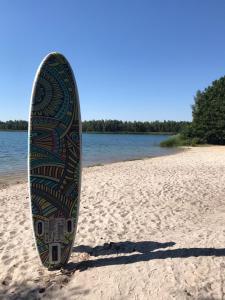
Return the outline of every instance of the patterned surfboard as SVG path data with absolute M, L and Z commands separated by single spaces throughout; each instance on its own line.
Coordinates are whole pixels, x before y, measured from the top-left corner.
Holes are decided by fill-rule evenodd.
M 29 178 L 31 206 L 34 233 L 37 248 L 42 264 L 50 269 L 60 268 L 66 264 L 69 258 L 74 241 L 78 218 L 80 192 L 81 172 L 81 124 L 78 92 L 72 69 L 64 56 L 58 53 L 50 53 L 42 62 L 37 72 L 33 86 L 30 115 L 29 138 Z

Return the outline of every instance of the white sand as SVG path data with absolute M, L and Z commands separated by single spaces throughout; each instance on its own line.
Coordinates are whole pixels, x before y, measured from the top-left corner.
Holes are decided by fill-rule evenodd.
M 41 298 L 48 299 L 169 299 L 225 299 L 225 147 L 203 147 L 191 149 L 174 155 L 143 160 L 117 163 L 84 169 L 83 174 L 81 204 L 78 231 L 73 252 L 68 267 L 64 274 L 60 271 L 49 272 L 41 266 L 34 246 L 31 225 L 27 184 L 17 184 L 0 190 L 0 299 L 37 299 Z

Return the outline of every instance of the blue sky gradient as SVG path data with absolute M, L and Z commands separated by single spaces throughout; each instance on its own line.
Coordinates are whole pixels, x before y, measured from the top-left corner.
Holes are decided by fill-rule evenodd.
M 204 88 L 214 80 L 225 75 L 225 0 L 188 0 L 184 1 L 176 0 L 134 0 L 95 0 L 69 1 L 49 0 L 45 1 L 23 0 L 1 0 L 0 8 L 0 120 L 17 119 L 28 119 L 31 90 L 33 81 L 37 68 L 44 56 L 50 52 L 55 51 L 62 52 L 68 59 L 73 67 L 79 90 L 82 116 L 82 120 L 97 119 L 147 120 L 191 120 L 191 106 L 196 90 Z

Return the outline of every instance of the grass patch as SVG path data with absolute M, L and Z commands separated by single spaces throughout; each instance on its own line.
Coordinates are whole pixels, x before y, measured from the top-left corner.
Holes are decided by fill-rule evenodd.
M 200 144 L 200 140 L 198 138 L 186 139 L 179 134 L 178 134 L 171 137 L 166 140 L 161 142 L 160 145 L 162 147 L 172 147 L 189 146 L 195 146 L 199 144 Z

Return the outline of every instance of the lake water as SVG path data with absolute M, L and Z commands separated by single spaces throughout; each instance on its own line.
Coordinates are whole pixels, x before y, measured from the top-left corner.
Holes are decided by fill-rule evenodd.
M 161 141 L 167 139 L 169 135 L 146 135 L 124 134 L 89 134 L 85 133 L 82 137 L 83 143 L 83 154 L 82 156 L 83 166 L 89 166 L 99 164 L 103 164 L 118 161 L 148 157 L 159 156 L 173 153 L 177 150 L 172 149 L 162 148 L 158 145 Z M 14 132 L 0 131 L 0 176 L 13 176 L 27 173 L 27 132 Z

